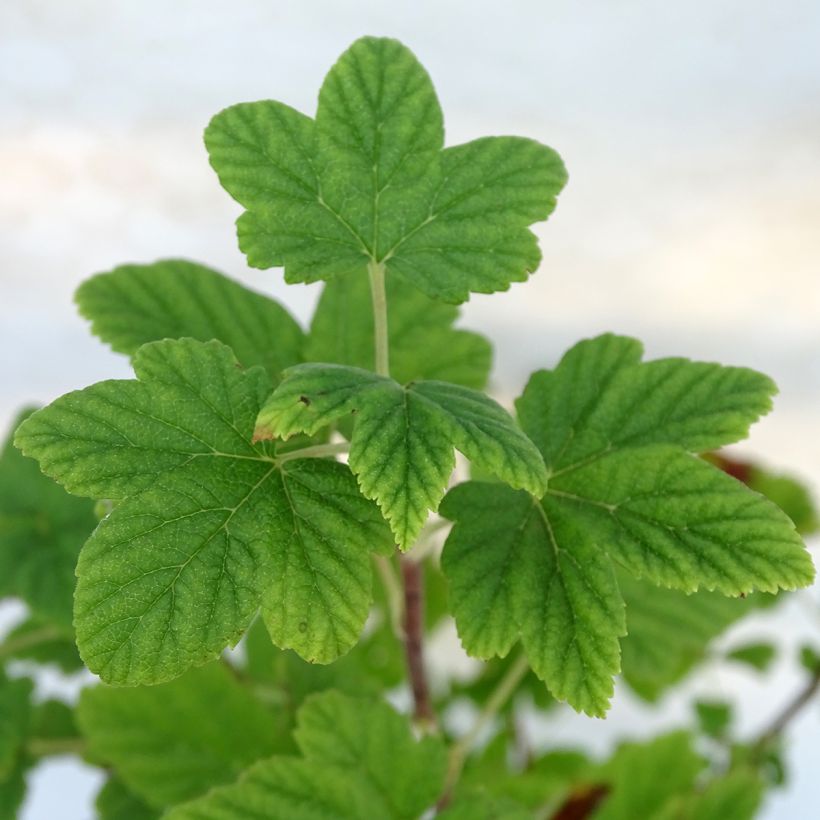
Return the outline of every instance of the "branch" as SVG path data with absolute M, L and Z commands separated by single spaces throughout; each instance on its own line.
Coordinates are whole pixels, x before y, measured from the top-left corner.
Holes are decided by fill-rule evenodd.
M 786 705 L 752 745 L 751 754 L 753 758 L 759 757 L 773 741 L 781 735 L 788 725 L 803 709 L 809 703 L 820 688 L 820 667 L 818 667 L 807 682 Z
M 404 646 L 409 678 L 414 701 L 414 718 L 418 723 L 429 728 L 435 727 L 436 720 L 429 692 L 423 652 L 424 611 L 423 604 L 423 580 L 422 569 L 419 564 L 405 559 L 400 560 L 404 590 Z

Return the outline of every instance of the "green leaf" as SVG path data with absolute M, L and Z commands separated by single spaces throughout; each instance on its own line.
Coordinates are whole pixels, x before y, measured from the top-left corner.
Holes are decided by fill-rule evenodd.
M 532 820 L 532 812 L 520 804 L 509 798 L 490 795 L 483 790 L 476 789 L 457 800 L 444 811 L 435 816 L 441 820 Z
M 311 434 L 344 416 L 356 413 L 349 462 L 364 495 L 377 501 L 402 550 L 410 547 L 420 531 L 429 510 L 436 510 L 455 465 L 454 447 L 513 486 L 537 492 L 544 490 L 543 464 L 537 450 L 500 406 L 479 392 L 443 382 L 419 381 L 403 387 L 395 381 L 361 369 L 336 365 L 308 364 L 292 368 L 262 409 L 257 424 L 257 437 L 287 437 L 300 431 Z
M 804 645 L 800 648 L 799 657 L 801 666 L 812 674 L 817 674 L 820 670 L 820 651 L 809 645 Z
M 35 616 L 27 619 L 13 628 L 0 646 L 0 658 L 10 658 L 32 661 L 39 664 L 54 664 L 67 673 L 75 672 L 83 668 L 74 639 L 73 630 L 69 627 L 46 621 Z
M 288 312 L 274 300 L 246 288 L 208 267 L 184 260 L 172 259 L 145 265 L 124 265 L 85 281 L 76 292 L 75 298 L 82 315 L 91 321 L 91 330 L 116 351 L 132 356 L 142 344 L 169 338 L 190 337 L 205 342 L 215 338 L 230 347 L 240 363 L 246 367 L 261 365 L 275 381 L 282 370 L 303 360 L 305 334 Z
M 594 816 L 595 820 L 635 820 L 639 818 L 650 820 L 662 809 L 671 797 L 691 791 L 699 774 L 704 766 L 704 762 L 692 749 L 691 738 L 686 732 L 673 732 L 644 744 L 628 743 L 621 745 L 611 759 L 603 768 L 601 773 L 604 779 L 611 784 L 611 792 Z
M 96 524 L 91 501 L 72 497 L 41 474 L 35 461 L 25 457 L 14 448 L 10 438 L 4 443 L 0 460 L 0 596 L 20 596 L 38 617 L 70 632 L 72 601 L 75 582 L 74 569 L 80 548 Z M 32 413 L 29 408 L 18 415 L 12 430 Z
M 5 775 L 0 777 L 0 820 L 19 820 L 19 810 L 22 805 L 26 792 L 26 774 L 32 763 L 23 755 L 19 755 L 14 763 L 12 770 Z
M 95 763 L 112 767 L 129 790 L 156 809 L 192 798 L 219 784 L 231 782 L 253 762 L 288 747 L 288 738 L 281 730 L 279 719 L 269 711 L 221 664 L 213 664 L 190 672 L 173 682 L 153 687 L 118 689 L 99 686 L 83 690 L 78 707 L 77 719 L 88 744 L 88 755 Z
M 161 812 L 152 808 L 134 794 L 117 777 L 110 777 L 104 784 L 96 798 L 95 805 L 98 820 L 158 820 Z
M 371 595 L 370 550 L 389 548 L 389 536 L 376 507 L 360 495 L 346 466 L 324 459 L 303 460 L 290 453 L 279 458 L 268 445 L 251 443 L 255 419 L 270 384 L 261 369 L 240 370 L 230 350 L 217 342 L 165 341 L 142 346 L 133 359 L 138 381 L 107 381 L 63 397 L 28 419 L 18 431 L 16 443 L 73 492 L 121 500 L 85 545 L 79 560 L 75 613 L 78 647 L 87 666 L 110 684 L 159 683 L 213 658 L 240 638 L 261 604 L 266 623 L 277 645 L 293 648 L 308 659 L 329 663 L 354 644 L 367 616 Z
M 745 644 L 736 648 L 727 654 L 727 659 L 747 665 L 760 672 L 765 672 L 769 667 L 776 656 L 776 649 L 774 645 L 768 643 L 755 642 Z
M 73 708 L 60 700 L 50 699 L 35 705 L 32 711 L 29 732 L 31 737 L 38 740 L 61 741 L 72 741 L 80 739 Z
M 738 770 L 711 781 L 701 793 L 675 797 L 660 812 L 653 816 L 652 820 L 751 820 L 756 817 L 763 798 L 764 787 L 760 778 L 755 772 L 748 770 Z
M 443 150 L 443 120 L 432 82 L 412 53 L 395 40 L 366 37 L 354 42 L 329 72 L 322 87 L 315 121 L 277 101 L 235 104 L 214 117 L 204 137 L 211 161 L 223 186 L 247 210 L 238 223 L 239 243 L 252 267 L 284 267 L 287 282 L 307 282 L 363 273 L 369 264 L 383 265 L 389 276 L 398 275 L 433 298 L 454 302 L 466 301 L 470 291 L 487 293 L 507 288 L 512 281 L 523 281 L 541 260 L 536 240 L 527 227 L 548 217 L 567 178 L 563 163 L 554 151 L 532 140 L 512 137 L 488 137 Z
M 749 487 L 765 496 L 775 503 L 790 517 L 798 531 L 805 535 L 817 532 L 820 527 L 820 515 L 810 491 L 803 482 L 791 476 L 768 471 L 756 465 L 752 465 L 749 476 L 745 482 Z
M 640 363 L 641 347 L 634 339 L 607 335 L 577 344 L 554 370 L 535 373 L 517 404 L 522 428 L 542 451 L 549 475 L 548 493 L 538 502 L 495 485 L 475 482 L 455 488 L 441 505 L 441 514 L 456 521 L 444 549 L 442 565 L 450 583 L 453 613 L 466 651 L 481 658 L 506 654 L 519 637 L 534 669 L 555 696 L 592 715 L 603 715 L 613 690 L 612 675 L 619 670 L 619 638 L 625 634 L 622 597 L 614 574 L 613 560 L 638 578 L 691 593 L 701 587 L 732 595 L 809 585 L 815 573 L 810 558 L 788 518 L 772 504 L 689 451 L 719 446 L 745 434 L 751 422 L 769 407 L 773 386 L 767 378 L 749 370 L 670 359 Z
M 432 300 L 419 291 L 396 278 L 389 278 L 386 284 L 387 295 L 388 333 L 391 375 L 401 383 L 422 379 L 442 380 L 477 389 L 485 388 L 491 366 L 492 350 L 488 341 L 477 333 L 452 328 L 459 312 L 454 306 Z M 372 299 L 367 276 L 352 275 L 330 281 L 325 286 L 312 321 L 305 357 L 309 361 L 338 363 L 372 370 L 375 355 Z
M 505 656 L 520 638 L 531 665 L 557 698 L 567 700 L 576 708 L 594 715 L 602 715 L 613 690 L 612 675 L 619 670 L 618 637 L 626 633 L 623 603 L 611 564 L 593 541 L 547 497 L 545 507 L 526 493 L 495 484 L 471 482 L 453 488 L 441 504 L 441 514 L 457 522 L 446 542 L 441 564 L 450 584 L 450 600 L 462 643 L 470 655 L 486 659 L 496 655 Z
M 236 820 L 254 815 L 275 820 L 315 820 L 332 817 L 336 820 L 415 819 L 433 805 L 442 788 L 446 761 L 445 750 L 439 738 L 415 739 L 406 718 L 399 716 L 385 703 L 349 698 L 333 691 L 311 697 L 300 710 L 299 725 L 295 736 L 303 757 L 275 757 L 255 765 L 235 784 L 215 789 L 204 797 L 170 810 L 166 820 Z
M 632 689 L 645 700 L 656 701 L 667 688 L 681 680 L 693 667 L 704 659 L 710 642 L 732 624 L 758 607 L 770 605 L 774 600 L 770 596 L 752 595 L 742 599 L 728 598 L 718 593 L 703 590 L 689 595 L 678 591 L 659 588 L 621 572 L 617 577 L 626 605 L 628 635 L 621 640 L 623 677 Z
M 710 701 L 700 700 L 695 702 L 694 707 L 700 729 L 705 735 L 718 739 L 725 738 L 732 721 L 732 705 L 724 701 Z
M 17 767 L 23 744 L 26 738 L 30 721 L 31 703 L 31 696 L 33 689 L 33 682 L 26 678 L 10 680 L 0 670 L 0 781 L 12 776 Z

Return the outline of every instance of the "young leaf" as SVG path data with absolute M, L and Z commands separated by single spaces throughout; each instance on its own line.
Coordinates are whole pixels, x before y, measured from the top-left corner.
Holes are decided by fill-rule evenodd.
M 279 102 L 267 101 L 235 105 L 214 116 L 204 135 L 211 162 L 226 190 L 247 209 L 238 222 L 239 243 L 253 268 L 284 267 L 287 282 L 308 282 L 359 273 L 378 263 L 434 298 L 463 303 L 471 291 L 487 293 L 507 288 L 512 281 L 523 281 L 541 261 L 536 239 L 527 227 L 548 217 L 567 178 L 563 163 L 554 151 L 530 139 L 491 136 L 444 150 L 441 108 L 428 75 L 410 51 L 395 40 L 366 37 L 354 42 L 329 72 L 322 87 L 315 121 Z
M 555 370 L 535 373 L 517 405 L 523 429 L 540 448 L 548 470 L 549 488 L 539 502 L 491 484 L 472 483 L 455 488 L 442 504 L 441 514 L 457 521 L 445 545 L 442 564 L 451 586 L 453 610 L 466 651 L 481 657 L 506 654 L 519 636 L 534 668 L 556 696 L 593 715 L 603 714 L 612 691 L 612 675 L 619 670 L 618 638 L 625 633 L 623 606 L 611 559 L 653 583 L 692 592 L 701 587 L 732 595 L 808 585 L 815 574 L 811 561 L 790 520 L 770 502 L 691 453 L 692 449 L 712 448 L 744 436 L 751 422 L 769 407 L 773 386 L 767 378 L 749 370 L 672 359 L 640 363 L 641 346 L 632 339 L 607 335 L 581 343 L 568 352 Z
M 229 349 L 218 343 L 189 340 L 165 340 L 143 346 L 133 358 L 137 381 L 106 381 L 66 396 L 30 417 L 19 430 L 15 442 L 72 492 L 121 500 L 90 537 L 79 559 L 74 622 L 81 655 L 90 669 L 114 684 L 159 683 L 215 657 L 227 645 L 237 641 L 260 606 L 274 640 L 312 660 L 328 663 L 354 644 L 369 610 L 371 578 L 370 550 L 389 548 L 389 536 L 374 505 L 361 497 L 346 466 L 326 460 L 301 461 L 291 453 L 279 460 L 268 446 L 251 443 L 254 423 L 269 383 L 261 368 L 241 371 Z
M 92 501 L 72 497 L 42 474 L 34 460 L 25 457 L 15 449 L 9 436 L 0 455 L 0 596 L 19 595 L 39 618 L 58 630 L 70 632 L 72 601 L 75 582 L 74 569 L 81 546 L 96 525 Z M 16 418 L 13 429 L 31 414 L 31 409 L 24 411 Z
M 212 664 L 189 672 L 173 682 L 153 687 L 116 689 L 100 686 L 85 689 L 80 697 L 77 719 L 88 744 L 88 756 L 97 763 L 113 767 L 127 788 L 154 808 L 160 808 L 198 796 L 217 784 L 231 782 L 243 770 L 257 760 L 288 748 L 288 739 L 278 718 L 270 712 L 221 664 Z
M 354 699 L 331 691 L 309 698 L 299 712 L 299 727 L 294 735 L 303 757 L 274 757 L 256 764 L 235 784 L 215 789 L 204 797 L 173 809 L 167 814 L 167 820 L 223 820 L 252 816 L 309 820 L 324 817 L 342 820 L 414 820 L 433 805 L 442 788 L 446 763 L 444 747 L 439 739 L 429 736 L 416 741 L 406 720 L 382 702 Z
M 261 365 L 275 382 L 282 370 L 303 360 L 304 332 L 286 310 L 274 300 L 250 290 L 209 268 L 186 260 L 170 259 L 146 265 L 124 265 L 85 281 L 76 292 L 75 299 L 83 316 L 91 322 L 91 330 L 116 351 L 132 356 L 142 344 L 169 338 L 190 337 L 204 342 L 215 338 L 230 347 L 241 364 L 247 367 Z
M 485 388 L 491 365 L 492 349 L 488 341 L 477 333 L 452 328 L 458 314 L 457 307 L 433 300 L 398 278 L 390 277 L 386 283 L 391 376 L 401 383 L 422 379 L 443 380 L 475 389 Z M 338 363 L 371 370 L 374 362 L 374 324 L 371 292 L 367 276 L 352 275 L 332 280 L 325 285 L 314 315 L 305 354 L 307 361 Z
M 287 437 L 300 431 L 311 434 L 346 415 L 357 413 L 348 460 L 364 495 L 377 501 L 402 549 L 410 548 L 431 509 L 436 511 L 455 465 L 454 446 L 483 468 L 493 472 L 512 486 L 540 493 L 545 489 L 543 463 L 536 449 L 500 406 L 479 392 L 443 382 L 419 381 L 403 387 L 395 381 L 361 369 L 336 365 L 306 364 L 287 370 L 284 380 L 262 408 L 257 424 L 257 437 Z

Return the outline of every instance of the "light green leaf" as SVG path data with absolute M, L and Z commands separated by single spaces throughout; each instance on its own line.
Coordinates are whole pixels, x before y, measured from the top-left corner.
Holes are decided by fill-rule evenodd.
M 697 777 L 704 767 L 704 762 L 692 749 L 691 737 L 686 732 L 674 732 L 652 740 L 645 744 L 629 743 L 622 744 L 602 770 L 603 779 L 611 785 L 611 791 L 599 810 L 593 816 L 594 820 L 635 820 L 640 817 L 650 820 L 662 809 L 671 797 L 690 792 L 693 788 Z
M 440 513 L 456 522 L 446 544 L 442 565 L 450 584 L 450 600 L 462 643 L 469 654 L 482 658 L 506 655 L 519 638 L 534 670 L 557 698 L 568 700 L 576 709 L 602 716 L 613 690 L 612 676 L 619 670 L 618 637 L 625 634 L 624 606 L 610 561 L 549 498 L 542 505 L 525 493 L 494 484 L 471 482 L 454 487 L 442 504 Z
M 727 659 L 744 664 L 760 672 L 765 672 L 770 666 L 776 655 L 776 650 L 775 646 L 769 643 L 757 642 L 753 642 L 739 646 L 727 654 Z
M 154 808 L 160 808 L 203 794 L 213 786 L 230 782 L 252 763 L 275 752 L 287 749 L 289 744 L 277 717 L 269 711 L 221 664 L 213 664 L 190 672 L 177 680 L 160 686 L 120 689 L 98 686 L 83 690 L 78 707 L 77 718 L 88 745 L 88 756 L 96 763 L 113 768 L 127 788 Z
M 162 812 L 152 808 L 134 794 L 116 777 L 110 777 L 105 783 L 97 795 L 95 802 L 95 807 L 97 814 L 97 820 L 158 820 Z
M 91 321 L 91 330 L 116 351 L 131 356 L 143 344 L 168 338 L 190 337 L 202 341 L 218 340 L 230 347 L 241 364 L 247 367 L 262 365 L 273 380 L 277 380 L 282 370 L 303 360 L 305 334 L 288 312 L 274 300 L 248 289 L 206 266 L 185 260 L 171 259 L 144 265 L 124 265 L 85 281 L 76 292 L 75 298 L 82 315 Z
M 80 548 L 96 524 L 92 502 L 72 497 L 42 474 L 34 460 L 25 457 L 14 448 L 10 437 L 4 444 L 0 458 L 0 596 L 20 596 L 38 617 L 63 630 L 70 632 L 72 601 L 75 582 L 74 569 Z M 13 429 L 29 416 L 32 410 L 25 410 L 16 419 Z
M 473 490 L 457 487 L 442 504 L 442 514 L 457 520 L 443 552 L 443 566 L 451 585 L 453 611 L 466 650 L 481 657 L 506 654 L 519 636 L 533 667 L 556 696 L 591 714 L 602 715 L 612 690 L 611 675 L 619 669 L 618 637 L 624 634 L 622 602 L 614 575 L 613 560 L 638 578 L 691 593 L 702 587 L 731 595 L 796 588 L 811 583 L 815 569 L 789 518 L 770 502 L 689 451 L 724 444 L 745 434 L 751 422 L 769 407 L 773 384 L 753 371 L 671 359 L 641 364 L 639 342 L 609 335 L 580 343 L 566 354 L 556 369 L 535 374 L 517 404 L 523 429 L 542 450 L 549 478 L 547 493 L 537 504 L 493 485 L 476 484 Z M 519 570 L 523 555 L 531 555 L 525 572 Z M 532 601 L 528 608 L 515 602 Z
M 489 342 L 479 334 L 451 327 L 459 314 L 456 307 L 430 299 L 413 287 L 391 276 L 386 283 L 391 375 L 401 383 L 422 379 L 433 379 L 446 381 L 477 389 L 485 388 L 491 365 L 492 351 Z M 368 277 L 356 274 L 331 280 L 325 286 L 312 321 L 305 357 L 309 361 L 338 363 L 372 370 L 374 362 L 374 333 L 372 300 Z
M 329 72 L 322 87 L 315 121 L 283 104 L 271 101 L 238 104 L 215 115 L 204 136 L 211 162 L 225 189 L 248 210 L 238 221 L 239 243 L 253 267 L 283 266 L 288 282 L 307 282 L 363 273 L 369 264 L 379 264 L 435 298 L 453 302 L 466 301 L 470 291 L 489 292 L 506 289 L 512 281 L 523 281 L 541 260 L 536 240 L 527 227 L 548 217 L 567 178 L 563 163 L 554 151 L 532 140 L 512 137 L 489 137 L 443 150 L 443 118 L 431 81 L 412 53 L 395 40 L 366 37 L 354 42 Z
M 387 548 L 390 539 L 375 506 L 361 496 L 346 466 L 327 460 L 300 461 L 292 452 L 279 458 L 269 445 L 251 443 L 254 422 L 269 384 L 261 368 L 241 371 L 229 349 L 217 342 L 165 341 L 142 346 L 134 358 L 137 381 L 104 382 L 68 395 L 32 416 L 18 431 L 16 443 L 74 492 L 122 500 L 99 525 L 79 556 L 75 622 L 80 653 L 90 669 L 114 684 L 159 683 L 213 658 L 240 638 L 260 606 L 273 638 L 281 647 L 291 647 L 308 659 L 328 663 L 353 645 L 369 612 L 371 578 L 370 551 Z
M 257 437 L 287 437 L 300 431 L 311 434 L 344 416 L 356 413 L 349 460 L 364 495 L 377 501 L 403 550 L 412 545 L 430 511 L 437 508 L 455 465 L 454 446 L 483 468 L 493 472 L 514 487 L 540 492 L 545 488 L 543 466 L 537 450 L 500 406 L 479 392 L 443 382 L 419 381 L 403 387 L 395 381 L 361 369 L 336 365 L 308 364 L 292 368 L 262 409 L 257 424 Z
M 731 704 L 725 701 L 713 701 L 699 700 L 694 703 L 694 707 L 700 729 L 707 736 L 718 739 L 725 738 L 728 730 L 732 722 L 733 712 Z
M 445 751 L 440 739 L 429 736 L 417 741 L 412 734 L 408 721 L 383 703 L 349 698 L 333 691 L 309 698 L 300 711 L 296 739 L 303 757 L 275 757 L 255 765 L 235 784 L 215 789 L 204 797 L 169 811 L 166 820 L 236 820 L 252 816 L 264 817 L 268 820 L 319 820 L 324 817 L 339 820 L 409 820 L 417 818 L 433 805 L 442 788 L 446 761 Z

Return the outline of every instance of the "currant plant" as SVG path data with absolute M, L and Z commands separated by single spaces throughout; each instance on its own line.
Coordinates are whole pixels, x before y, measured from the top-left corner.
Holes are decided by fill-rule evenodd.
M 606 715 L 619 672 L 639 696 L 653 701 L 705 657 L 710 640 L 747 612 L 772 606 L 775 593 L 811 585 L 815 572 L 800 535 L 817 524 L 813 508 L 800 484 L 712 452 L 745 437 L 751 424 L 770 410 L 775 385 L 755 371 L 677 358 L 645 361 L 639 341 L 607 333 L 578 343 L 553 367 L 534 374 L 515 403 L 515 417 L 485 393 L 492 351 L 483 336 L 454 327 L 460 302 L 526 280 L 541 260 L 532 225 L 548 218 L 568 177 L 558 153 L 528 138 L 486 137 L 445 149 L 442 114 L 430 78 L 410 51 L 393 39 L 362 38 L 343 54 L 323 82 L 314 119 L 274 100 L 239 104 L 216 114 L 205 132 L 206 147 L 221 184 L 245 210 L 237 222 L 240 247 L 252 268 L 283 268 L 288 283 L 326 282 L 310 328 L 305 332 L 282 306 L 199 264 L 181 260 L 123 266 L 83 283 L 76 299 L 93 332 L 132 362 L 135 379 L 100 382 L 24 415 L 0 462 L 0 586 L 26 602 L 31 614 L 0 646 L 2 658 L 87 668 L 104 682 L 85 690 L 75 710 L 55 702 L 38 703 L 26 678 L 0 679 L 0 801 L 13 818 L 27 769 L 42 755 L 73 751 L 110 772 L 96 805 L 102 818 L 420 818 L 752 818 L 777 766 L 776 745 L 786 720 L 750 743 L 735 740 L 728 704 L 698 702 L 692 729 L 624 746 L 603 764 L 566 750 L 522 754 L 514 694 L 525 691 L 541 710 L 562 702 L 592 717 Z M 486 662 L 474 681 L 431 689 L 424 661 L 424 637 L 452 616 L 465 652 Z M 454 739 L 441 717 L 459 697 L 475 702 L 479 718 L 467 734 Z M 733 649 L 730 659 L 765 671 L 774 648 L 756 643 Z M 389 707 L 383 696 L 406 683 L 413 697 L 412 720 Z M 500 721 L 504 728 L 480 754 L 472 754 L 480 734 Z M 807 647 L 808 695 L 820 684 L 816 655 Z M 457 450 L 470 462 L 471 480 L 454 481 Z M 704 736 L 721 747 L 710 757 L 699 750 Z M 243 639 L 243 654 L 222 654 Z

